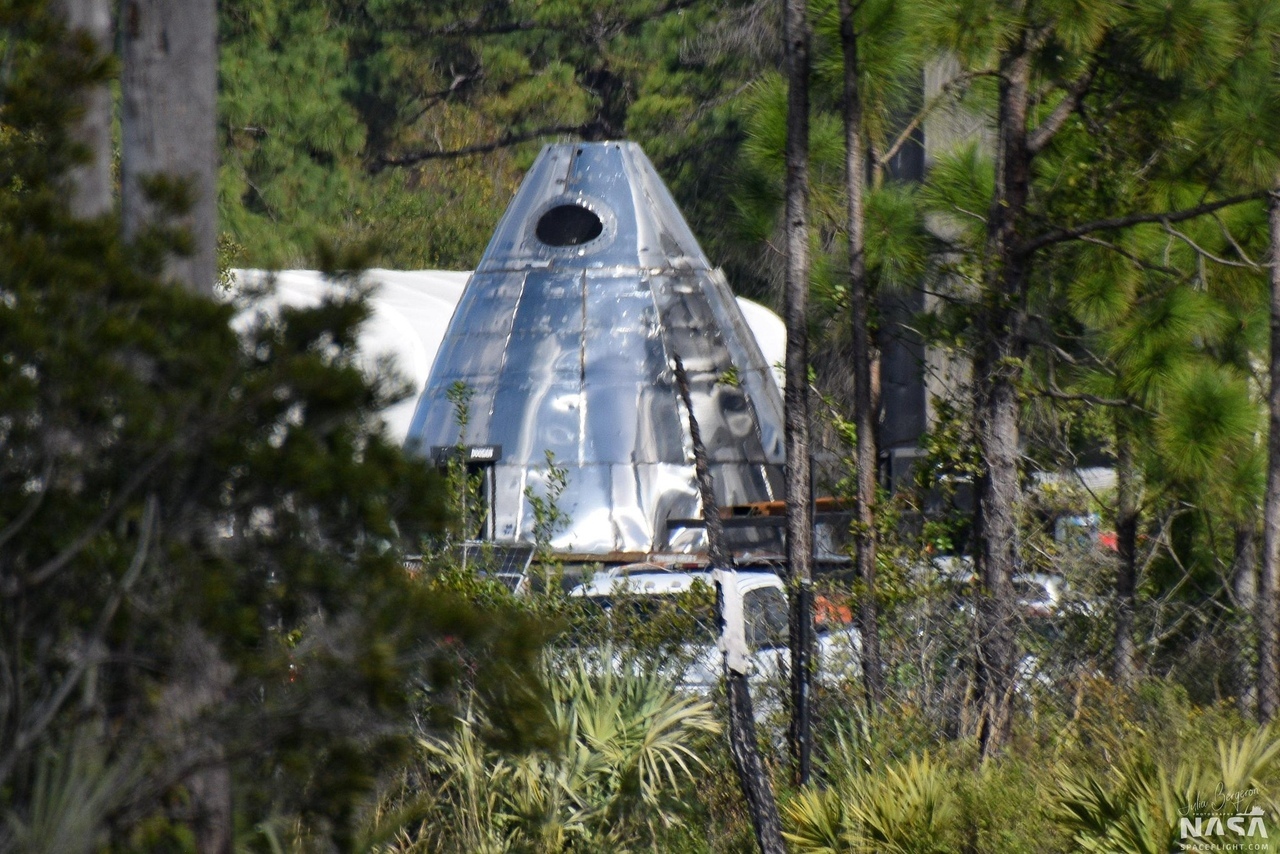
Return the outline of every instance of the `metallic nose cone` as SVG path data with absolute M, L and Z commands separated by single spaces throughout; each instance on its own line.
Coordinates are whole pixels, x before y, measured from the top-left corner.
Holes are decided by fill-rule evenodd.
M 409 429 L 407 446 L 428 453 L 445 446 L 483 446 L 470 456 L 490 466 L 492 493 L 490 532 L 498 541 L 533 541 L 534 519 L 527 493 L 545 494 L 548 451 L 567 472 L 567 486 L 556 504 L 569 520 L 551 541 L 556 550 L 587 554 L 696 550 L 703 542 L 702 530 L 679 528 L 668 533 L 667 519 L 701 517 L 686 415 L 676 387 L 670 360 L 678 353 L 689 376 L 693 402 L 722 506 L 782 498 L 783 429 L 781 395 L 721 272 L 711 267 L 651 162 L 634 142 L 552 144 L 543 149 L 501 220 L 454 313 Z

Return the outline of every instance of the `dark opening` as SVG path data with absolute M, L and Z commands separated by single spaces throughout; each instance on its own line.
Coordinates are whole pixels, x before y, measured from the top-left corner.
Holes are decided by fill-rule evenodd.
M 546 212 L 538 221 L 535 232 L 538 239 L 551 246 L 575 246 L 594 240 L 603 232 L 603 221 L 593 212 L 578 205 L 567 204 L 557 206 Z

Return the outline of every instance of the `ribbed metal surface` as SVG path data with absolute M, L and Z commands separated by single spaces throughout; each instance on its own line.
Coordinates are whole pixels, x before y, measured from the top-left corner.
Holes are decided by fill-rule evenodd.
M 689 376 L 695 413 L 710 457 L 718 498 L 726 506 L 782 497 L 782 404 L 778 390 L 723 276 L 709 264 L 650 161 L 634 143 L 547 145 L 535 162 L 497 228 L 454 313 L 409 430 L 408 445 L 424 452 L 441 445 L 501 445 L 502 457 L 495 465 L 494 524 L 499 540 L 530 540 L 534 521 L 525 490 L 543 491 L 548 450 L 568 472 L 568 485 L 558 504 L 571 520 L 552 545 L 566 551 L 597 553 L 695 549 L 701 545 L 701 530 L 676 531 L 668 543 L 665 520 L 700 516 L 687 420 L 675 386 L 671 358 L 678 353 Z M 459 436 L 458 413 L 448 394 L 459 383 L 470 393 L 465 434 Z M 738 536 L 763 538 L 760 549 L 776 548 L 768 531 Z

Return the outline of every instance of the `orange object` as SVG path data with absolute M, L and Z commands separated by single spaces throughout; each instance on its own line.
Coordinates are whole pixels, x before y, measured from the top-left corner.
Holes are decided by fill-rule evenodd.
M 820 626 L 829 625 L 847 625 L 852 623 L 853 617 L 851 608 L 846 604 L 838 603 L 823 595 L 818 595 L 815 599 L 815 623 Z

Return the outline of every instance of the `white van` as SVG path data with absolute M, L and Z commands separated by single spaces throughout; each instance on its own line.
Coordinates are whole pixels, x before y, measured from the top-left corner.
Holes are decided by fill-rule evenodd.
M 636 564 L 608 570 L 571 589 L 569 596 L 589 598 L 609 610 L 623 600 L 643 617 L 664 607 L 676 607 L 678 601 L 688 601 L 684 595 L 704 585 L 708 597 L 705 609 L 695 616 L 697 637 L 690 640 L 692 662 L 680 680 L 688 688 L 708 691 L 720 682 L 723 672 L 723 653 L 717 644 L 721 634 L 712 601 L 718 574 L 711 570 L 672 570 L 653 564 Z M 788 638 L 789 612 L 785 582 L 773 571 L 742 570 L 720 573 L 725 599 L 723 613 L 734 622 L 723 635 L 745 639 L 750 673 L 766 679 L 785 675 L 789 658 Z M 816 651 L 819 678 L 830 679 L 857 675 L 860 647 L 858 631 L 850 624 L 848 610 L 829 606 L 817 609 L 825 619 L 818 624 Z

